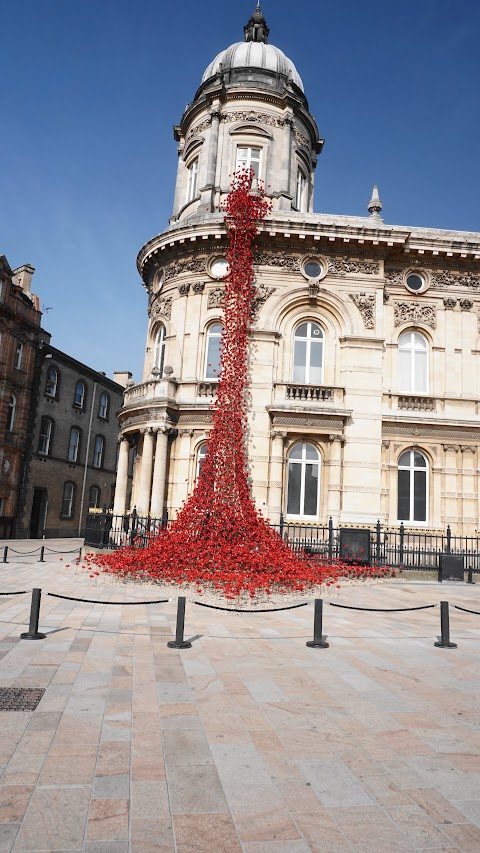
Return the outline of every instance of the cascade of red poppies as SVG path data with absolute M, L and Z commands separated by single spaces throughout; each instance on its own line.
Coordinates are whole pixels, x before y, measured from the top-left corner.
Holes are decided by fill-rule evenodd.
M 194 490 L 171 525 L 152 540 L 146 548 L 128 547 L 94 559 L 106 571 L 126 576 L 147 577 L 160 582 L 208 584 L 222 589 L 229 599 L 246 590 L 252 597 L 260 590 L 303 590 L 307 586 L 322 583 L 334 584 L 338 577 L 351 573 L 351 567 L 338 563 L 333 566 L 318 558 L 300 559 L 265 520 L 253 501 L 249 482 L 247 444 L 248 376 L 248 345 L 254 293 L 253 246 L 258 225 L 268 213 L 270 206 L 263 189 L 251 190 L 253 171 L 241 171 L 234 174 L 231 191 L 225 205 L 225 218 L 229 241 L 227 256 L 229 273 L 226 281 L 224 303 L 224 327 L 217 398 L 212 407 L 212 428 L 208 439 L 207 454 Z M 368 574 L 383 574 L 384 570 L 369 569 Z M 365 570 L 355 569 L 356 574 L 364 574 Z

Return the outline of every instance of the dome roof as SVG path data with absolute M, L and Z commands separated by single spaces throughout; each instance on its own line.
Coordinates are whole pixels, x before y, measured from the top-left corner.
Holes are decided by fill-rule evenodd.
M 246 41 L 235 43 L 219 53 L 206 69 L 202 78 L 202 84 L 217 74 L 220 70 L 224 71 L 235 68 L 257 68 L 280 74 L 286 77 L 290 75 L 293 83 L 303 92 L 304 90 L 302 81 L 292 61 L 276 46 L 260 41 Z

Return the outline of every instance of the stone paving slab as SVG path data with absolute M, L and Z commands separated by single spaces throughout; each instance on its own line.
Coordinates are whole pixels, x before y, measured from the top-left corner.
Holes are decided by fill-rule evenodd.
M 115 605 L 107 603 L 160 598 L 154 590 L 105 584 L 68 570 L 81 540 L 48 540 L 44 563 L 38 563 L 38 542 L 13 542 L 9 562 L 0 564 L 0 591 L 43 589 L 40 625 L 47 639 L 33 642 L 18 638 L 28 625 L 30 596 L 0 596 L 0 686 L 46 689 L 36 711 L 0 711 L 0 852 L 71 853 L 309 853 L 388 853 L 392 851 L 459 851 L 477 853 L 480 849 L 480 617 L 450 608 L 451 635 L 458 649 L 438 649 L 433 644 L 440 631 L 440 608 L 402 613 L 369 613 L 324 606 L 324 629 L 331 646 L 327 649 L 305 648 L 313 630 L 313 606 L 269 614 L 224 613 L 187 602 L 186 635 L 193 638 L 192 648 L 180 651 L 166 648 L 175 631 L 176 599 L 162 605 Z M 380 585 L 344 588 L 340 603 L 361 607 L 411 607 L 443 601 L 480 611 L 480 585 L 388 582 Z M 47 591 L 101 601 L 97 604 L 62 600 L 46 595 Z

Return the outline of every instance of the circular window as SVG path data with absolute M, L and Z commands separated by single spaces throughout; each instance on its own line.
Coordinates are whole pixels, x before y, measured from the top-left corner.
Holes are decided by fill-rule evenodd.
M 226 258 L 224 256 L 215 258 L 211 263 L 210 268 L 210 273 L 212 277 L 220 279 L 225 277 L 228 272 L 228 263 Z
M 313 281 L 317 281 L 325 275 L 325 267 L 323 263 L 315 258 L 307 258 L 302 265 L 302 271 L 305 277 Z
M 428 286 L 428 278 L 423 272 L 411 271 L 407 271 L 405 275 L 404 284 L 409 291 L 413 293 L 420 293 L 426 290 Z

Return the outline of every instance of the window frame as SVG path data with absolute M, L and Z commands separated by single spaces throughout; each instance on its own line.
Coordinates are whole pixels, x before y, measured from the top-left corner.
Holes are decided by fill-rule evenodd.
M 76 485 L 73 481 L 65 481 L 62 494 L 62 500 L 60 517 L 64 519 L 70 519 L 74 517 L 75 509 Z M 67 498 L 67 487 L 70 487 L 70 493 Z M 68 501 L 68 511 L 65 513 L 65 506 Z
M 99 400 L 98 411 L 97 415 L 101 420 L 108 421 L 109 419 L 110 399 L 109 394 L 105 391 L 103 391 L 100 396 Z M 105 404 L 102 408 L 102 401 L 105 401 Z
M 429 382 L 430 342 L 423 332 L 417 329 L 407 329 L 402 331 L 398 338 L 398 381 L 399 389 L 401 394 L 410 394 L 429 395 Z M 418 388 L 418 367 L 421 363 L 419 357 L 420 354 L 425 354 L 425 388 Z M 402 353 L 409 353 L 408 382 L 408 390 L 403 384 L 402 365 Z M 425 347 L 417 346 L 415 340 L 416 335 L 424 341 Z M 410 345 L 402 345 L 402 340 L 408 336 L 410 337 Z
M 235 171 L 253 169 L 256 180 L 262 180 L 263 176 L 263 152 L 264 146 L 259 146 L 257 145 L 237 143 L 235 153 Z M 247 151 L 246 157 L 240 157 L 239 152 L 241 148 Z M 258 151 L 259 155 L 258 160 L 252 157 L 252 151 Z M 252 163 L 258 163 L 258 174 L 255 169 Z
M 6 431 L 8 432 L 12 432 L 14 431 L 16 416 L 17 401 L 15 395 L 11 393 L 8 404 L 7 422 Z
M 14 358 L 14 369 L 18 370 L 22 370 L 22 365 L 24 345 L 21 341 L 17 340 L 16 348 Z
M 85 410 L 86 392 L 86 386 L 83 380 L 79 379 L 76 384 L 74 394 L 73 407 L 79 410 Z M 81 397 L 78 393 L 79 388 L 80 386 L 82 390 Z
M 307 199 L 308 179 L 303 169 L 299 166 L 297 166 L 297 175 L 295 193 L 295 206 L 297 211 L 302 212 L 307 212 Z
M 292 383 L 302 385 L 324 385 L 325 350 L 326 336 L 322 326 L 317 320 L 305 319 L 297 323 L 293 330 L 293 340 L 291 370 Z M 321 377 L 319 382 L 311 382 L 310 372 L 317 367 L 311 364 L 312 343 L 321 343 Z M 295 365 L 296 349 L 296 342 L 306 342 L 305 353 L 305 365 Z M 298 329 L 303 325 L 307 325 L 308 333 L 306 337 L 299 337 L 297 334 Z M 318 327 L 321 333 L 321 337 L 316 340 L 311 334 L 313 325 Z M 304 380 L 295 379 L 295 373 L 296 369 L 304 371 Z
M 54 423 L 52 419 L 47 416 L 42 416 L 40 423 L 37 454 L 47 457 L 51 455 L 53 436 Z M 44 431 L 44 425 L 48 423 L 48 430 Z
M 197 448 L 196 453 L 195 478 L 195 483 L 197 482 L 200 476 L 201 470 L 205 461 L 207 453 L 207 440 L 203 440 Z
M 322 463 L 322 458 L 319 449 L 314 442 L 304 438 L 303 440 L 294 442 L 288 449 L 286 456 L 286 465 L 287 477 L 285 506 L 286 504 L 286 510 L 285 514 L 288 519 L 302 519 L 310 521 L 319 520 L 320 508 Z M 305 512 L 305 487 L 306 471 L 307 465 L 315 465 L 317 469 L 317 474 L 316 511 L 314 515 L 309 514 Z M 289 502 L 290 468 L 290 464 L 301 466 L 300 485 L 300 512 L 297 514 L 288 510 Z M 300 460 L 290 459 L 292 451 L 300 445 L 302 448 L 302 456 Z M 311 447 L 315 450 L 317 457 L 315 461 L 311 459 L 307 459 L 306 452 L 307 445 Z
M 187 166 L 187 183 L 186 204 L 190 203 L 198 197 L 198 188 L 199 166 L 199 155 L 193 158 Z
M 96 509 L 101 507 L 101 490 L 99 486 L 94 484 L 90 486 L 89 492 L 89 496 L 88 509 Z M 97 493 L 95 503 L 92 499 L 92 493 L 94 489 Z
M 207 327 L 206 332 L 205 354 L 204 367 L 204 379 L 210 382 L 218 382 L 221 369 L 221 358 L 222 348 L 221 343 L 224 332 L 224 324 L 218 319 L 211 321 Z M 209 369 L 212 366 L 210 348 L 210 344 L 211 340 L 219 338 L 218 355 L 218 372 L 214 375 L 209 375 Z M 212 329 L 218 325 L 221 329 L 220 333 L 212 332 Z M 214 373 L 213 368 L 210 372 Z
M 70 429 L 68 450 L 67 453 L 67 461 L 72 464 L 77 464 L 79 460 L 80 449 L 82 436 L 82 432 L 79 427 L 73 425 Z M 78 440 L 76 443 L 72 442 L 73 434 L 78 433 Z
M 98 469 L 102 469 L 104 466 L 105 444 L 106 446 L 105 436 L 98 434 L 95 437 L 93 448 L 93 453 L 92 464 L 94 468 Z M 98 450 L 98 445 L 100 439 L 101 445 L 101 451 Z
M 157 370 L 161 377 L 165 363 L 165 361 L 166 327 L 161 323 L 158 326 L 155 331 L 153 350 L 152 370 Z
M 430 490 L 430 467 L 428 457 L 424 451 L 415 447 L 405 448 L 399 455 L 397 462 L 397 521 L 400 523 L 422 527 L 428 526 Z M 415 488 L 417 479 L 414 474 L 417 473 L 425 472 L 425 519 L 421 520 L 415 519 Z M 409 518 L 400 518 L 400 480 L 399 471 L 409 471 Z M 400 465 L 400 460 L 405 453 L 410 453 L 410 463 L 408 466 L 404 465 Z M 425 460 L 425 466 L 415 466 L 415 453 L 417 453 Z
M 59 375 L 58 369 L 53 365 L 49 365 L 47 372 L 45 388 L 45 396 L 50 397 L 48 398 L 56 399 L 58 395 Z M 55 381 L 51 380 L 50 375 L 53 371 L 55 375 Z M 53 394 L 49 387 L 49 383 L 53 388 Z

